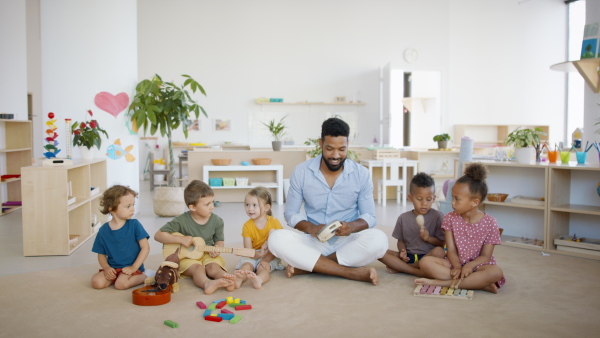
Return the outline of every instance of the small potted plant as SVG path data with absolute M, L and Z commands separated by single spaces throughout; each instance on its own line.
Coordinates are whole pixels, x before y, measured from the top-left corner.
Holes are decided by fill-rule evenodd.
M 517 163 L 527 164 L 531 162 L 535 152 L 535 157 L 537 162 L 541 161 L 540 155 L 541 151 L 541 144 L 540 135 L 547 135 L 541 128 L 537 127 L 533 129 L 528 128 L 524 129 L 519 128 L 508 134 L 505 140 L 506 144 L 515 148 L 515 155 Z
M 100 127 L 98 121 L 93 119 L 80 122 L 75 121 L 71 126 L 71 132 L 73 136 L 72 145 L 79 147 L 82 158 L 87 159 L 92 159 L 94 156 L 94 147 L 100 149 L 102 141 L 101 134 L 103 134 L 108 140 L 108 135 L 106 131 Z M 93 116 L 93 112 L 90 110 L 86 111 L 90 116 Z
M 448 141 L 452 138 L 450 138 L 449 134 L 445 133 L 444 134 L 440 134 L 436 135 L 433 137 L 433 141 L 438 142 L 438 148 L 441 149 L 447 149 Z
M 274 151 L 280 151 L 282 146 L 282 142 L 281 138 L 286 134 L 286 130 L 285 132 L 286 127 L 283 122 L 288 115 L 282 117 L 279 122 L 276 122 L 275 119 L 272 120 L 267 124 L 263 122 L 263 124 L 268 128 L 272 135 L 274 139 L 272 142 L 272 146 Z

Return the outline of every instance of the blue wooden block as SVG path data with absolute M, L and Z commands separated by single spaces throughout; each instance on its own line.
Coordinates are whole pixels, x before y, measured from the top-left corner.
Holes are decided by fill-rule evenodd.
M 222 319 L 226 320 L 230 320 L 235 316 L 234 314 L 220 313 L 219 312 L 218 317 L 224 318 Z

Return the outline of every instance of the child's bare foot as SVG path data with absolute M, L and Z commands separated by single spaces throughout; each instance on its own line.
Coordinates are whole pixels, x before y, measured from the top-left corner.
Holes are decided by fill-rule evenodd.
M 498 293 L 498 289 L 495 283 L 493 283 L 489 285 L 481 289 L 481 290 L 490 292 L 496 294 Z
M 257 289 L 261 289 L 263 283 L 263 279 L 259 276 L 257 275 L 253 272 L 249 272 L 247 275 L 247 278 L 251 281 L 254 288 Z
M 227 286 L 226 289 L 227 291 L 231 292 L 235 290 L 235 284 L 237 277 L 233 274 L 226 274 L 221 278 L 224 278 L 230 281 L 231 281 L 231 285 Z
M 227 278 L 220 278 L 216 280 L 210 280 L 205 284 L 204 288 L 204 292 L 207 296 L 213 293 L 220 287 L 227 288 L 228 292 L 230 287 L 232 292 L 235 287 L 235 283 L 231 280 Z
M 399 273 L 400 272 L 387 266 L 386 267 L 386 271 L 391 274 Z
M 247 279 L 247 270 L 237 270 L 234 272 L 235 278 L 235 287 L 236 289 L 241 287 L 242 283 Z

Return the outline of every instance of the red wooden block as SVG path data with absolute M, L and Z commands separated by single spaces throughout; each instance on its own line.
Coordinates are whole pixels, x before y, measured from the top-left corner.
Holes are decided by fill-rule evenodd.
M 223 301 L 219 302 L 216 306 L 217 309 L 221 309 L 222 308 L 227 304 L 226 301 Z
M 206 309 L 206 305 L 203 302 L 199 301 L 200 302 L 196 302 L 196 305 L 201 309 Z
M 224 319 L 223 318 L 216 316 L 207 316 L 203 318 L 208 321 L 220 322 Z
M 252 306 L 250 305 L 240 305 L 235 307 L 236 310 L 247 310 L 252 309 Z
M 221 313 L 228 314 L 234 314 L 233 312 L 226 309 L 221 309 Z

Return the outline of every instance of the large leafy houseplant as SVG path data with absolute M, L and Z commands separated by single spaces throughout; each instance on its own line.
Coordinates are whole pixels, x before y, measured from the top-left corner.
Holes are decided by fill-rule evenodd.
M 169 170 L 168 187 L 175 187 L 175 164 L 172 143 L 172 132 L 182 126 L 185 137 L 188 137 L 188 127 L 191 123 L 191 113 L 197 120 L 201 112 L 207 118 L 207 112 L 190 95 L 188 88 L 194 93 L 198 91 L 206 97 L 206 92 L 200 84 L 189 75 L 181 75 L 186 79 L 182 85 L 177 85 L 172 82 L 163 81 L 159 75 L 155 74 L 152 78 L 143 80 L 136 85 L 136 93 L 129 108 L 130 119 L 139 129 L 143 129 L 145 134 L 149 129 L 151 136 L 160 131 L 161 137 L 166 137 L 168 141 L 169 157 Z
M 71 132 L 73 136 L 72 142 L 73 146 L 81 146 L 85 147 L 89 150 L 93 147 L 100 149 L 102 141 L 101 136 L 101 132 L 108 140 L 108 135 L 106 131 L 100 127 L 98 121 L 93 119 L 91 120 L 86 120 L 82 122 L 73 122 L 71 126 Z M 93 112 L 89 109 L 87 112 L 90 116 L 93 116 Z

